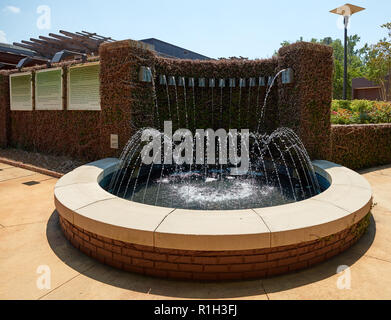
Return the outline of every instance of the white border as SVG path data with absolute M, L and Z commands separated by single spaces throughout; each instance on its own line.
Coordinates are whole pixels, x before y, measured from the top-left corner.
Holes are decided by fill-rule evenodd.
M 33 111 L 33 88 L 32 79 L 33 79 L 31 70 L 30 72 L 29 70 L 28 72 L 26 72 L 10 74 L 9 84 L 10 96 L 10 111 Z M 12 78 L 14 78 L 20 76 L 24 76 L 26 75 L 30 75 L 31 77 L 30 85 L 31 91 L 31 109 L 15 109 L 13 108 L 12 97 Z
M 70 104 L 70 97 L 71 93 L 70 86 L 70 70 L 73 69 L 79 68 L 90 67 L 98 65 L 100 69 L 100 62 L 91 62 L 93 63 L 88 63 L 84 64 L 71 66 L 67 67 L 67 110 L 74 111 L 101 111 L 101 104 L 99 103 L 99 106 L 91 107 L 87 108 L 89 109 L 85 109 L 73 108 Z M 100 82 L 99 84 L 99 101 L 100 103 Z
M 63 176 L 56 184 L 54 194 L 56 208 L 60 215 L 75 225 L 93 233 L 116 240 L 143 245 L 182 250 L 220 251 L 229 250 L 246 250 L 286 246 L 321 239 L 347 229 L 362 219 L 370 211 L 372 203 L 372 189 L 364 177 L 349 169 L 327 161 L 313 161 L 315 170 L 330 179 L 331 185 L 327 190 L 314 197 L 301 201 L 280 206 L 243 210 L 209 211 L 178 209 L 147 205 L 116 197 L 100 187 L 99 182 L 107 175 L 117 169 L 119 160 L 107 158 L 82 166 Z
M 59 67 L 55 68 L 51 68 L 39 70 L 36 70 L 34 80 L 35 78 L 35 84 L 34 88 L 35 94 L 34 101 L 35 99 L 35 110 L 42 111 L 59 111 L 63 110 L 63 99 L 64 95 L 63 84 L 63 69 L 62 67 Z M 61 86 L 60 93 L 61 99 L 60 106 L 57 106 L 53 108 L 49 108 L 45 107 L 40 109 L 38 104 L 37 97 L 37 74 L 40 73 L 48 72 L 52 71 L 56 71 L 57 70 L 61 70 Z

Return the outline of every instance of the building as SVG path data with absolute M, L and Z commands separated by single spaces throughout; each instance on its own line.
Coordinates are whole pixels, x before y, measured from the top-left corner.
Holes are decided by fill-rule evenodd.
M 152 45 L 153 45 L 155 50 L 159 55 L 168 57 L 181 59 L 202 60 L 211 60 L 211 58 L 205 56 L 189 50 L 171 44 L 154 38 L 144 39 L 139 41 Z
M 382 96 L 381 90 L 381 86 L 365 78 L 355 78 L 353 79 L 352 80 L 352 99 L 376 100 L 384 100 Z M 387 92 L 387 96 L 390 97 L 390 92 Z M 385 78 L 388 79 L 389 77 Z

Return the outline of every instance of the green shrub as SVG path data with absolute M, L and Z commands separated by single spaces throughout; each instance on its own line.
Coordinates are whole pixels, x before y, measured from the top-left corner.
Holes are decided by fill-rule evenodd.
M 336 109 L 342 109 L 351 110 L 351 100 L 333 100 L 333 104 Z
M 331 123 L 336 124 L 359 124 L 382 123 L 391 123 L 391 102 L 384 102 L 364 100 L 333 100 L 331 108 Z
M 351 103 L 351 110 L 355 112 L 361 112 L 359 113 L 369 112 L 373 107 L 373 101 L 365 100 L 352 100 Z

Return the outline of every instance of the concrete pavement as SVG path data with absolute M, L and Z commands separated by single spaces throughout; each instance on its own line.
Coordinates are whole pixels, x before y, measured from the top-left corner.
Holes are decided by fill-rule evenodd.
M 0 163 L 0 299 L 199 299 L 391 299 L 391 165 L 367 170 L 361 172 L 371 184 L 374 191 L 376 206 L 372 209 L 373 217 L 369 230 L 357 244 L 346 252 L 326 262 L 304 271 L 268 279 L 225 283 L 206 283 L 166 280 L 146 277 L 117 270 L 91 259 L 72 247 L 61 233 L 53 201 L 53 190 L 57 179 L 30 171 Z M 335 272 L 340 265 L 350 266 L 351 286 L 350 290 L 339 290 L 336 284 L 340 275 Z M 50 271 L 50 289 L 39 289 L 36 284 L 40 276 L 36 270 L 41 266 L 48 266 Z

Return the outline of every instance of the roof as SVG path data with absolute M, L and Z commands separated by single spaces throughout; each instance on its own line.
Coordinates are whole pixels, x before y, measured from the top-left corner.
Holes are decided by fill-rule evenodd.
M 352 81 L 352 89 L 356 89 L 365 88 L 365 89 L 372 88 L 378 88 L 379 86 L 379 84 L 373 82 L 363 77 L 359 78 L 353 78 Z M 384 79 L 388 80 L 389 76 L 388 76 Z
M 27 56 L 32 56 L 36 54 L 34 51 L 17 46 L 11 44 L 5 43 L 0 43 L 0 48 L 1 52 L 6 52 L 10 53 L 19 54 Z
M 110 37 L 101 36 L 95 33 L 91 33 L 86 31 L 72 33 L 64 30 L 60 30 L 59 34 L 49 33 L 49 36 L 39 36 L 38 39 L 32 38 L 28 41 L 22 40 L 21 43 L 15 43 L 13 44 L 36 52 L 41 56 L 51 59 L 56 53 L 62 50 L 66 50 L 92 55 L 97 55 L 99 50 L 100 43 L 115 41 Z
M 163 56 L 182 59 L 201 60 L 211 60 L 211 58 L 205 56 L 184 48 L 177 46 L 171 44 L 155 38 L 150 38 L 146 39 L 139 40 L 139 41 L 153 45 L 155 49 L 159 54 Z
M 100 43 L 115 41 L 112 38 L 101 36 L 95 33 L 91 33 L 86 31 L 77 32 L 73 33 L 68 31 L 60 30 L 58 34 L 50 33 L 49 36 L 39 36 L 38 40 L 30 37 L 29 41 L 22 40 L 21 43 L 7 44 L 0 44 L 0 69 L 14 69 L 22 59 L 29 57 L 23 64 L 24 67 L 48 63 L 57 53 L 64 50 L 68 51 L 70 57 L 78 53 L 90 55 L 98 55 Z
M 46 64 L 46 59 L 37 55 L 37 53 L 31 50 L 25 49 L 17 46 L 4 43 L 0 43 L 0 69 L 14 69 L 19 62 L 21 60 L 29 56 L 29 61 L 24 66 L 30 66 L 38 64 Z
M 115 41 L 114 39 L 85 31 L 72 33 L 60 29 L 59 34 L 49 33 L 49 36 L 39 36 L 38 39 L 30 38 L 29 41 L 22 40 L 21 43 L 8 44 L 0 43 L 0 69 L 14 69 L 22 59 L 29 57 L 23 62 L 23 67 L 45 64 L 52 60 L 56 53 L 64 50 L 68 51 L 70 55 L 80 54 L 95 55 L 99 55 L 99 48 L 102 43 Z M 210 58 L 192 51 L 171 44 L 154 38 L 150 38 L 139 41 L 151 45 L 160 56 L 172 58 L 200 60 L 210 60 Z

